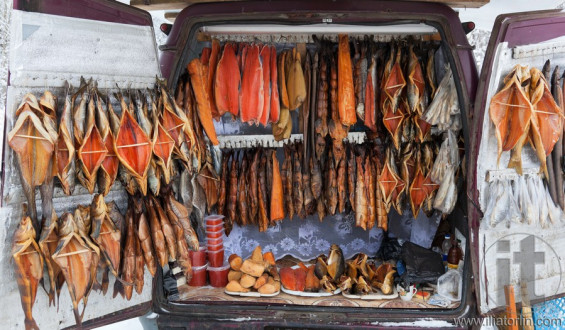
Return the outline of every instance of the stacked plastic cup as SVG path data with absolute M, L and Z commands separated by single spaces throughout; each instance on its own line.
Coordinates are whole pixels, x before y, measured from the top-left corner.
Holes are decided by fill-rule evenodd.
M 224 223 L 222 215 L 211 215 L 205 218 L 206 226 L 207 245 L 208 267 L 207 269 L 211 285 L 214 287 L 223 287 L 227 285 L 227 274 L 229 270 L 229 264 L 224 263 L 224 249 L 223 245 Z
M 224 263 L 224 249 L 223 245 L 224 223 L 223 218 L 225 217 L 221 215 L 211 215 L 205 218 L 206 227 L 207 247 L 207 252 L 209 267 L 215 268 L 216 267 L 222 267 Z

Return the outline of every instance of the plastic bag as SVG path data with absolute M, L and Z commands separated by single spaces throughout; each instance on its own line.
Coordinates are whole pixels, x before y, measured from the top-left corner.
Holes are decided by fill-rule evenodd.
M 435 283 L 442 274 L 446 273 L 441 254 L 435 252 L 424 248 L 410 242 L 406 242 L 402 247 L 402 259 L 406 266 L 406 272 L 401 277 L 405 283 Z
M 398 242 L 397 238 L 391 238 L 387 236 L 383 240 L 380 248 L 377 254 L 383 261 L 392 260 L 399 260 L 401 257 L 402 248 Z
M 451 269 L 440 277 L 438 279 L 437 283 L 437 287 L 438 295 L 444 298 L 448 299 L 452 301 L 461 301 L 462 281 L 461 273 L 457 270 Z

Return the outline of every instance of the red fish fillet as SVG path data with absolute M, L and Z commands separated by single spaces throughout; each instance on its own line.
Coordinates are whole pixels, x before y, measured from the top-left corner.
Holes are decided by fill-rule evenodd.
M 270 111 L 269 122 L 275 123 L 278 122 L 280 115 L 280 103 L 278 87 L 277 62 L 276 51 L 275 46 L 271 46 L 270 55 L 270 75 L 271 83 L 270 106 Z
M 235 52 L 234 45 L 229 43 L 224 46 L 223 53 L 217 67 L 215 79 L 215 99 L 217 108 L 220 115 L 224 114 L 226 112 L 230 112 L 232 115 L 237 116 L 239 112 L 239 93 L 241 85 L 241 76 L 239 66 Z
M 258 125 L 263 111 L 264 102 L 263 79 L 263 70 L 259 54 L 259 45 L 250 45 L 244 49 L 242 56 L 245 59 L 243 68 L 242 81 L 240 93 L 240 103 L 241 109 L 240 113 L 241 121 Z
M 346 126 L 350 126 L 356 123 L 357 118 L 355 108 L 355 100 L 353 80 L 353 72 L 350 54 L 349 39 L 348 35 L 339 35 L 338 62 L 338 99 L 339 115 L 341 123 Z
M 271 80 L 270 67 L 271 58 L 270 53 L 270 47 L 266 45 L 262 47 L 260 54 L 263 71 L 263 96 L 264 94 L 263 110 L 260 119 L 260 123 L 264 126 L 266 126 L 269 120 L 270 110 L 270 105 L 271 101 L 270 99 L 271 91 L 270 78 Z

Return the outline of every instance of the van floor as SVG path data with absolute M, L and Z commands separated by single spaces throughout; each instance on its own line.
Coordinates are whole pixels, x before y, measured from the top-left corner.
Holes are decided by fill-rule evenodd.
M 250 297 L 232 296 L 225 293 L 223 288 L 215 288 L 209 285 L 201 287 L 192 287 L 184 285 L 178 288 L 179 292 L 179 299 L 175 301 L 180 303 L 201 302 L 208 302 L 213 301 L 231 303 L 239 302 L 248 303 L 275 304 L 313 306 L 327 306 L 358 307 L 389 308 L 411 309 L 434 308 L 441 308 L 415 299 L 408 301 L 404 301 L 399 298 L 383 300 L 371 300 L 349 299 L 340 294 L 327 297 L 308 297 L 291 295 L 281 291 L 279 294 L 273 297 Z M 458 301 L 447 308 L 451 309 L 460 306 Z

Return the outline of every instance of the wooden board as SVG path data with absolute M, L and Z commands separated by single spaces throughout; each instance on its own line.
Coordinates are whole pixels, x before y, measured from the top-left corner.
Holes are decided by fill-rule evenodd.
M 156 10 L 179 10 L 185 8 L 191 4 L 204 2 L 235 1 L 233 0 L 131 0 L 129 4 L 141 9 L 149 11 Z M 491 0 L 419 0 L 422 2 L 442 3 L 455 8 L 478 8 L 488 3 Z

